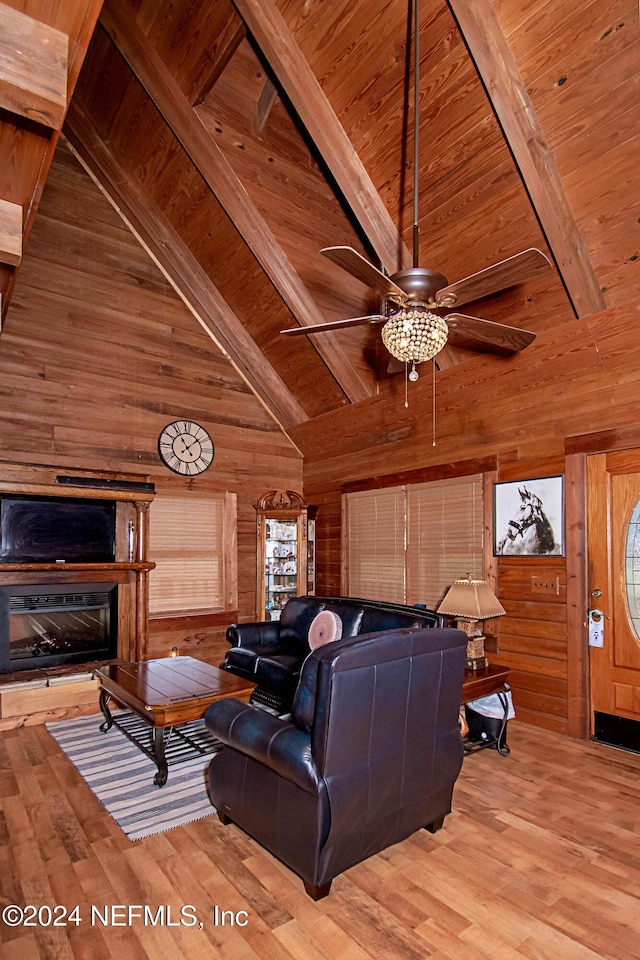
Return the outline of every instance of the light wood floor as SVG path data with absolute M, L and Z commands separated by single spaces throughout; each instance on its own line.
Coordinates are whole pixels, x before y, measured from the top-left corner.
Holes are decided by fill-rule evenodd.
M 594 960 L 598 958 L 637 960 L 640 950 L 640 756 L 595 744 L 577 742 L 511 721 L 509 731 L 512 756 L 503 760 L 493 750 L 467 757 L 454 795 L 454 811 L 435 837 L 423 831 L 335 879 L 330 897 L 315 903 L 305 896 L 301 882 L 234 826 L 224 827 L 213 817 L 147 840 L 130 843 L 113 823 L 43 727 L 24 728 L 0 734 L 0 904 L 79 905 L 80 926 L 12 928 L 0 921 L 1 960 L 56 958 L 103 960 L 137 958 L 255 960 L 370 960 L 376 958 L 404 960 Z M 153 926 L 125 912 L 130 905 L 165 906 L 165 921 L 179 924 L 181 906 L 192 905 L 202 926 Z M 112 913 L 113 926 L 90 925 L 91 906 L 122 905 Z

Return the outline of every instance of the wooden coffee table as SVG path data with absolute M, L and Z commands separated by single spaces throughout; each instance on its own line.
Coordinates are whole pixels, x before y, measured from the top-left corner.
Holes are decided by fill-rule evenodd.
M 95 674 L 100 683 L 100 708 L 106 720 L 99 727 L 105 733 L 114 726 L 118 728 L 148 756 L 156 763 L 158 770 L 153 782 L 158 786 L 165 785 L 168 775 L 168 765 L 165 748 L 168 738 L 175 733 L 200 753 L 207 752 L 187 735 L 180 731 L 181 726 L 203 717 L 208 707 L 217 700 L 231 697 L 247 701 L 254 689 L 255 684 L 188 656 L 136 662 L 122 662 L 107 665 L 96 670 Z M 151 746 L 146 746 L 129 723 L 112 715 L 109 706 L 111 700 L 131 711 L 152 729 Z

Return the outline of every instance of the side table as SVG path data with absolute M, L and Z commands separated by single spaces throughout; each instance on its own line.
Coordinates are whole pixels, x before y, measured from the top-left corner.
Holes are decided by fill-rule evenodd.
M 501 695 L 501 701 L 504 708 L 504 716 L 497 736 L 486 740 L 478 741 L 465 740 L 465 753 L 473 753 L 489 747 L 495 747 L 499 754 L 506 757 L 511 752 L 506 742 L 507 719 L 509 706 L 508 699 L 505 695 L 510 689 L 508 678 L 510 671 L 509 667 L 497 664 L 490 664 L 486 667 L 474 670 L 466 669 L 464 675 L 461 701 L 462 705 L 474 700 L 493 694 Z

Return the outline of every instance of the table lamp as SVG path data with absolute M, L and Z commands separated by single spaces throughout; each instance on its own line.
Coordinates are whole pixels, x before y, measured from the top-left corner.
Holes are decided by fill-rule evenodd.
M 484 636 L 480 634 L 476 635 L 477 621 L 504 615 L 506 612 L 485 580 L 467 578 L 454 581 L 438 608 L 438 612 L 455 618 L 457 627 L 465 632 L 468 638 L 466 667 L 472 669 L 477 669 L 489 665 L 484 653 Z

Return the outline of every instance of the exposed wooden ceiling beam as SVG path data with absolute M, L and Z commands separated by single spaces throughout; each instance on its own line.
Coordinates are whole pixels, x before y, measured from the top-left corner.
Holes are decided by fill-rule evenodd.
M 180 237 L 167 222 L 137 182 L 133 182 L 124 168 L 95 130 L 90 117 L 73 102 L 64 128 L 70 145 L 84 166 L 149 253 L 203 328 L 229 359 L 244 380 L 285 432 L 293 426 L 308 419 L 307 414 L 269 363 Z
M 303 326 L 322 322 L 323 318 L 300 278 L 213 138 L 206 129 L 164 64 L 135 24 L 129 7 L 121 0 L 114 0 L 103 11 L 101 23 L 188 155 L 243 237 L 248 246 L 295 317 Z M 354 402 L 372 396 L 372 391 L 346 356 L 336 339 L 327 333 L 320 344 L 314 345 L 348 398 Z
M 0 144 L 4 144 L 1 157 L 3 164 L 2 170 L 8 184 L 13 186 L 14 180 L 11 174 L 12 169 L 20 170 L 19 182 L 28 187 L 24 198 L 20 200 L 23 209 L 22 248 L 26 248 L 29 236 L 59 137 L 61 124 L 55 128 L 40 126 L 32 130 L 28 125 L 12 123 L 12 115 L 0 110 Z M 101 7 L 103 0 L 69 0 L 68 4 L 61 3 L 57 4 L 60 22 L 65 24 L 65 30 L 56 31 L 68 39 L 68 68 L 65 72 L 65 110 L 70 102 Z M 0 269 L 0 289 L 2 293 L 0 311 L 0 317 L 6 318 L 19 269 L 8 266 Z M 0 2 L 0 9 L 10 9 Z M 9 162 L 6 149 L 11 149 Z M 12 36 L 12 40 L 15 46 L 16 37 Z
M 524 183 L 577 315 L 582 316 L 604 310 L 606 306 L 580 230 L 574 219 L 551 152 L 547 144 L 513 54 L 502 31 L 492 0 L 446 0 L 487 90 L 497 117 L 520 171 Z
M 362 163 L 288 26 L 273 0 L 232 0 L 236 8 L 323 158 L 369 242 L 387 272 L 392 273 L 403 267 L 411 267 L 411 256 L 400 240 L 397 227 L 370 179 Z
M 0 3 L 0 107 L 53 129 L 61 129 L 67 106 L 67 87 L 69 38 L 61 31 Z
M 20 264 L 22 256 L 22 234 L 23 212 L 21 205 L 0 199 L 0 262 L 16 266 Z
M 385 270 L 389 273 L 412 266 L 411 254 L 401 239 L 398 229 L 315 76 L 289 28 L 273 0 L 231 0 L 305 127 L 356 218 L 360 227 Z M 455 365 L 464 354 L 448 343 L 439 355 L 439 367 L 443 369 Z
M 258 134 L 262 134 L 268 120 L 270 113 L 278 99 L 278 93 L 277 89 L 271 80 L 267 78 L 259 98 L 257 106 L 255 129 Z
M 236 16 L 228 19 L 223 30 L 218 34 L 215 52 L 215 58 L 212 62 L 207 76 L 202 81 L 199 88 L 190 100 L 194 106 L 200 103 L 204 100 L 215 84 L 245 36 L 246 32 L 244 25 Z

